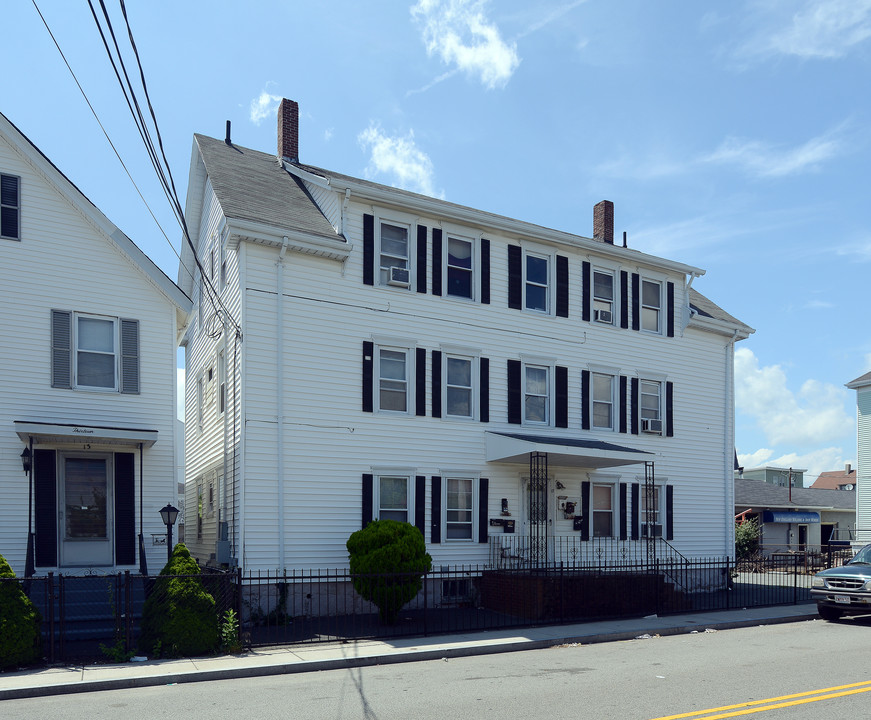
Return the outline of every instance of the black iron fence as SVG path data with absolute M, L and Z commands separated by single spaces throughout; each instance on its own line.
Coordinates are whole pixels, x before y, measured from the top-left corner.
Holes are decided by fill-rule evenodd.
M 219 625 L 227 610 L 236 611 L 242 647 L 453 633 L 633 616 L 809 602 L 812 573 L 821 567 L 841 564 L 851 556 L 848 550 L 812 555 L 806 551 L 762 554 L 737 562 L 726 558 L 692 559 L 674 556 L 649 559 L 642 556 L 592 557 L 590 563 L 552 561 L 538 566 L 513 562 L 510 556 L 485 565 L 444 567 L 426 573 L 396 616 L 385 621 L 377 606 L 410 582 L 408 575 L 352 576 L 348 570 L 302 570 L 282 572 L 205 572 L 198 577 L 215 600 L 215 621 Z M 117 660 L 133 651 L 148 656 L 151 649 L 138 647 L 143 606 L 148 595 L 165 592 L 168 579 L 121 573 L 112 575 L 67 576 L 50 574 L 41 578 L 1 580 L 21 583 L 41 613 L 44 654 L 49 662 L 77 659 Z M 358 591 L 360 579 L 382 586 L 380 600 L 368 600 Z

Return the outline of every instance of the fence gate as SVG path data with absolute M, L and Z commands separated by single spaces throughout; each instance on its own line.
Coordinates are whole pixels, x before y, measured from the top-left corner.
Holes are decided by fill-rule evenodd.
M 657 515 L 659 509 L 655 479 L 654 462 L 644 462 L 644 519 L 647 543 L 647 561 L 655 564 L 657 546 L 656 527 L 662 527 L 661 520 Z
M 539 567 L 547 564 L 548 552 L 548 462 L 547 453 L 531 452 L 530 457 L 529 490 L 528 507 L 529 515 L 528 519 L 529 533 L 529 559 L 531 567 Z

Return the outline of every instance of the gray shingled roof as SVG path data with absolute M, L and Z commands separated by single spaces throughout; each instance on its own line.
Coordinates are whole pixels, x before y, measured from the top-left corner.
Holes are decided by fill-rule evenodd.
M 726 321 L 742 328 L 749 333 L 753 332 L 752 328 L 728 313 L 710 300 L 694 289 L 690 287 L 689 294 L 690 307 L 703 317 Z
M 299 181 L 282 168 L 275 156 L 234 145 L 228 145 L 223 141 L 195 133 L 194 137 L 198 146 L 210 180 L 225 217 L 261 223 L 290 231 L 299 231 L 336 240 L 342 240 Z
M 855 510 L 856 500 L 856 491 L 801 488 L 792 488 L 792 502 L 789 498 L 789 489 L 758 480 L 735 479 L 735 506 L 748 507 L 756 509 L 773 508 L 832 508 L 836 510 Z
M 853 387 L 865 385 L 871 383 L 871 372 L 868 372 L 852 381 L 846 384 L 848 388 L 849 387 Z

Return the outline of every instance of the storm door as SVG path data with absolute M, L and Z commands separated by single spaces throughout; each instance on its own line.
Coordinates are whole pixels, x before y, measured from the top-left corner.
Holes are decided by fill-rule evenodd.
M 549 505 L 551 501 L 551 489 L 548 474 L 547 453 L 530 453 L 530 471 L 527 488 L 526 514 L 528 534 L 528 562 L 533 567 L 547 566 L 549 558 L 549 526 L 550 520 Z
M 83 454 L 62 456 L 61 475 L 59 479 L 59 506 L 60 564 L 64 566 L 104 566 L 113 564 L 113 525 L 112 460 L 110 455 Z

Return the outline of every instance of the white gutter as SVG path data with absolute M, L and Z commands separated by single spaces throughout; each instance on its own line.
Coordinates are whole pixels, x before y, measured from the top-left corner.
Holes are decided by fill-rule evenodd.
M 278 487 L 278 527 L 279 571 L 283 571 L 285 567 L 285 488 L 284 465 L 284 412 L 283 408 L 284 388 L 283 340 L 284 330 L 284 258 L 288 244 L 288 238 L 284 236 L 276 265 L 277 271 L 277 335 L 276 339 L 277 417 L 277 465 Z

